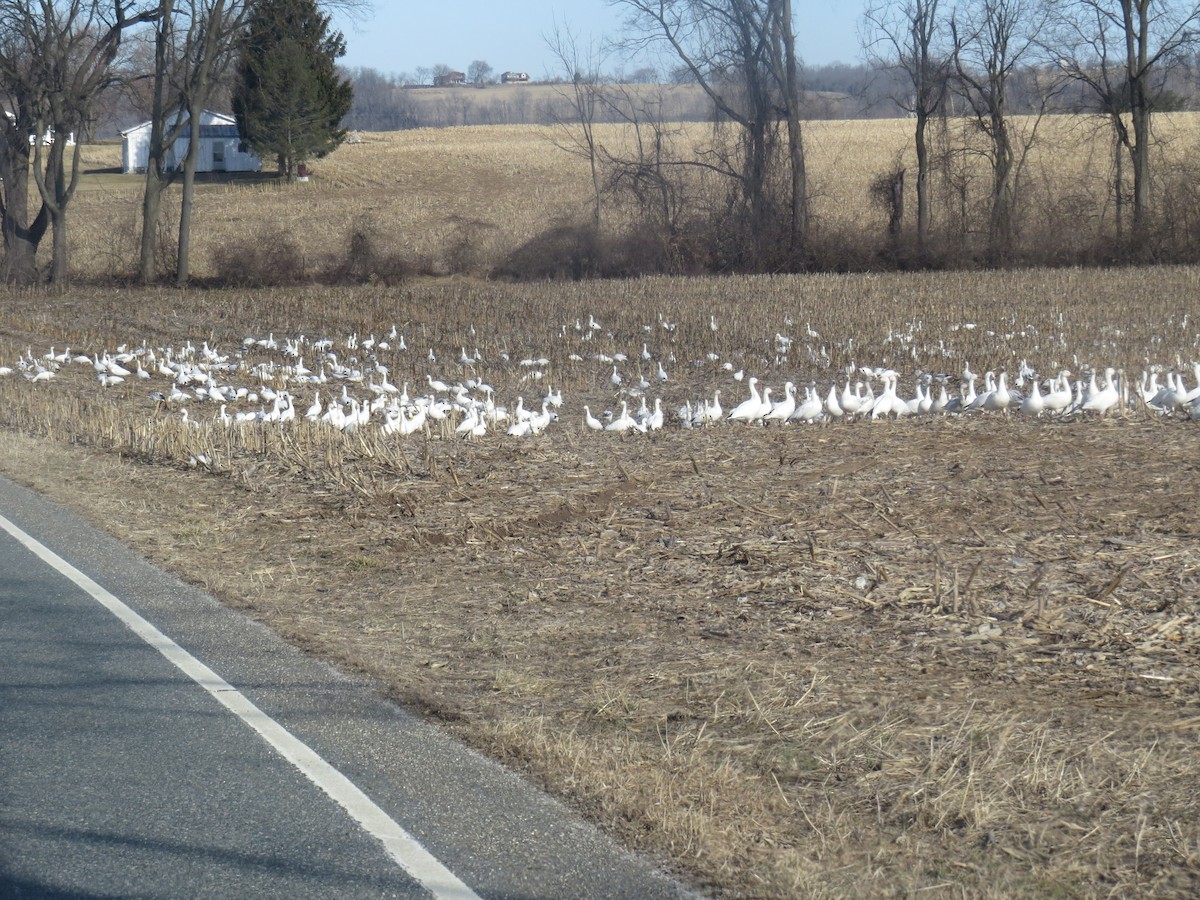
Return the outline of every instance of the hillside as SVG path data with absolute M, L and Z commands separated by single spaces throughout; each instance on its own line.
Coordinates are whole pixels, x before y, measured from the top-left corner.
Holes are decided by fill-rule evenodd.
M 346 122 L 350 127 L 365 130 L 483 125 L 545 125 L 574 120 L 571 84 L 530 83 L 474 85 L 452 87 L 390 86 L 383 95 L 376 92 L 358 98 Z M 604 84 L 605 95 L 614 98 L 617 109 L 598 108 L 597 121 L 616 122 L 638 110 L 644 120 L 651 109 L 665 122 L 707 121 L 712 119 L 712 103 L 697 84 Z M 807 91 L 805 114 L 810 118 L 842 118 L 854 115 L 860 104 L 844 93 Z

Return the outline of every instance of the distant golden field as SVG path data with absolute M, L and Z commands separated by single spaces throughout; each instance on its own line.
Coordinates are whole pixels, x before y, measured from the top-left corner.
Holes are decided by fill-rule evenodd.
M 421 261 L 420 269 L 436 274 L 466 267 L 484 273 L 508 254 L 555 223 L 587 218 L 590 186 L 586 161 L 555 146 L 568 138 L 564 131 L 538 126 L 491 126 L 365 134 L 362 143 L 347 144 L 316 164 L 312 182 L 288 186 L 268 180 L 205 186 L 197 199 L 194 223 L 194 272 L 201 277 L 214 274 L 214 252 L 291 235 L 311 253 L 341 252 L 355 229 L 373 234 L 383 245 Z M 871 206 L 868 189 L 873 177 L 907 166 L 909 193 L 915 184 L 911 121 L 905 120 L 809 122 L 805 131 L 813 214 L 817 228 L 877 234 L 884 229 L 885 213 Z M 1066 217 L 1082 241 L 1112 212 L 1106 200 L 1112 160 L 1108 133 L 1093 120 L 1057 116 L 1042 121 L 1022 175 L 1029 229 Z M 71 209 L 74 272 L 86 277 L 127 274 L 134 266 L 139 229 L 141 176 L 87 175 Z M 1197 158 L 1200 113 L 1156 118 L 1160 147 L 1156 163 L 1165 180 L 1187 170 Z M 957 151 L 949 160 L 937 202 L 943 207 L 977 200 L 987 190 L 983 158 Z M 109 170 L 119 165 L 118 144 L 85 147 L 84 171 Z M 683 156 L 711 137 L 711 126 L 694 124 L 679 127 L 675 145 Z M 599 139 L 612 148 L 626 147 L 630 135 L 617 125 L 598 128 Z M 950 121 L 948 145 L 959 149 L 976 141 L 963 122 Z M 1018 118 L 1015 130 L 1027 135 L 1034 122 Z

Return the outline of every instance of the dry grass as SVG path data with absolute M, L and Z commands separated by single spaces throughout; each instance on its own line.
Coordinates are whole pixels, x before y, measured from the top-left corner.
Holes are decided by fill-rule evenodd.
M 386 251 L 399 252 L 429 273 L 488 272 L 515 250 L 556 223 L 586 220 L 590 185 L 585 161 L 553 147 L 561 132 L 540 126 L 500 126 L 418 130 L 367 135 L 362 143 L 344 145 L 316 166 L 314 181 L 289 187 L 251 181 L 206 186 L 194 213 L 193 268 L 198 277 L 212 276 L 221 250 L 295 239 L 303 266 L 328 253 L 343 254 L 352 232 L 374 234 Z M 873 178 L 902 165 L 913 171 L 911 123 L 907 120 L 806 122 L 810 187 L 816 228 L 830 234 L 883 235 L 887 214 L 871 206 L 868 189 Z M 1075 247 L 1095 237 L 1111 211 L 1105 201 L 1110 164 L 1107 136 L 1087 120 L 1059 117 L 1041 122 L 1038 142 L 1023 171 L 1025 227 L 1033 242 L 1049 225 L 1070 218 Z M 82 278 L 128 274 L 135 265 L 140 209 L 141 177 L 92 174 L 73 203 L 73 267 Z M 1200 113 L 1157 117 L 1161 172 L 1186 184 Z M 976 201 L 987 192 L 981 156 L 957 154 L 949 167 L 955 179 L 964 180 Z M 683 126 L 674 141 L 678 154 L 686 158 L 712 137 L 710 125 Z M 85 167 L 93 172 L 119 166 L 120 146 L 110 144 L 86 148 Z M 938 222 L 949 223 L 959 215 L 956 188 L 939 194 Z M 601 141 L 620 148 L 629 134 L 615 125 L 598 128 Z M 953 123 L 950 144 L 956 147 L 978 142 Z M 1061 242 L 1064 229 L 1056 227 L 1046 238 Z M 1015 131 L 1032 128 L 1030 120 L 1016 119 Z M 972 219 L 964 227 L 983 227 Z
M 733 385 L 707 351 L 775 381 L 829 380 L 848 361 L 957 372 L 968 358 L 974 369 L 1098 365 L 1174 364 L 1200 356 L 1195 300 L 1200 271 L 1183 268 L 1117 271 L 800 278 L 661 279 L 581 285 L 414 284 L 406 287 L 215 293 L 87 292 L 59 298 L 8 294 L 0 324 L 0 363 L 53 344 L 84 351 L 205 341 L 232 352 L 245 336 L 381 334 L 397 322 L 411 350 L 380 354 L 395 382 L 466 376 L 453 361 L 460 346 L 480 346 L 484 374 L 507 403 L 545 390 L 518 360 L 545 354 L 547 380 L 567 392 L 562 422 L 537 441 L 385 438 L 313 428 L 218 427 L 212 410 L 192 404 L 194 428 L 160 412 L 132 380 L 101 393 L 88 367 L 72 366 L 47 385 L 0 378 L 0 468 L 101 520 L 140 549 L 317 654 L 377 678 L 396 699 L 434 715 L 475 745 L 529 772 L 616 834 L 720 896 L 769 896 L 934 893 L 977 896 L 1195 895 L 1200 886 L 1197 650 L 1200 646 L 1200 522 L 1195 515 L 1196 425 L 1138 415 L 1101 421 L 944 420 L 788 430 L 718 428 L 627 440 L 580 431 L 582 404 L 611 409 L 616 396 L 594 351 L 677 357 L 662 394 L 667 407 Z M 605 327 L 590 343 L 572 325 L 592 313 Z M 776 332 L 797 338 L 787 363 L 775 361 Z

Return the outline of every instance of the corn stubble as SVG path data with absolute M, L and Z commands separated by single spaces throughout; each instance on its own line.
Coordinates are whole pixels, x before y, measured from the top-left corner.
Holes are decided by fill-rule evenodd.
M 661 392 L 666 407 L 734 385 L 709 352 L 767 380 L 830 383 L 846 364 L 888 365 L 902 372 L 1034 367 L 1175 365 L 1197 357 L 1194 268 L 1134 270 L 641 280 L 580 284 L 410 282 L 402 286 L 188 293 L 84 289 L 59 297 L 8 295 L 0 329 L 0 362 L 53 342 L 85 351 L 205 340 L 231 351 L 248 335 L 383 335 L 395 322 L 412 349 L 385 357 L 394 383 L 465 377 L 452 361 L 459 347 L 480 347 L 483 373 L 505 399 L 540 395 L 517 360 L 545 355 L 547 379 L 566 394 L 563 425 L 534 441 L 459 441 L 440 433 L 400 440 L 297 423 L 285 429 L 215 424 L 215 409 L 192 403 L 192 424 L 156 406 L 133 380 L 101 391 L 87 367 L 69 368 L 46 386 L 0 378 L 0 464 L 12 475 L 80 504 L 135 545 L 316 653 L 374 677 L 397 699 L 440 718 L 470 742 L 528 771 L 616 834 L 720 896 L 942 893 L 975 896 L 1194 895 L 1200 886 L 1196 686 L 1200 569 L 1194 499 L 1196 428 L 1142 414 L 1099 421 L 948 420 L 808 429 L 716 428 L 624 440 L 579 429 L 582 406 L 613 409 L 615 392 L 591 353 L 648 349 L 679 361 Z M 210 193 L 197 206 L 205 242 L 251 236 L 265 221 L 245 213 L 250 203 L 281 216 L 298 203 L 336 232 L 366 214 L 431 255 L 455 226 L 435 195 L 455 196 L 453 215 L 489 224 L 485 255 L 538 231 L 529 208 L 545 216 L 587 201 L 578 170 L 518 128 L 390 135 L 338 150 L 304 198 L 270 188 Z M 817 197 L 830 214 L 874 174 L 865 160 Z M 814 125 L 814 156 L 843 154 L 855 124 Z M 787 363 L 776 369 L 775 334 L 795 338 Z M 573 326 L 592 314 L 604 328 L 589 342 Z M 490 192 L 464 197 L 451 186 L 478 177 Z M 103 258 L 99 223 L 82 258 Z M 531 158 L 543 178 L 532 196 L 524 187 Z M 876 148 L 904 145 L 899 125 Z

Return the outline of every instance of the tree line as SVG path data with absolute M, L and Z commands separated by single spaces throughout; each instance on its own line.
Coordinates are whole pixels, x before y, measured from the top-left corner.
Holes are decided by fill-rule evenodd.
M 174 182 L 183 184 L 172 276 L 181 284 L 190 278 L 190 225 L 201 136 L 201 112 L 223 93 L 230 95 L 242 139 L 254 153 L 275 160 L 282 175 L 291 178 L 300 163 L 330 152 L 346 135 L 340 124 L 351 104 L 352 86 L 334 67 L 346 50 L 342 33 L 330 30 L 330 16 L 313 0 L 0 0 L 0 99 L 7 113 L 0 125 L 0 226 L 3 237 L 3 278 L 8 283 L 32 284 L 41 278 L 35 257 L 48 230 L 52 245 L 47 280 L 60 285 L 70 278 L 68 208 L 79 181 L 82 138 L 112 96 L 140 94 L 149 112 L 150 133 L 142 211 L 139 276 L 147 284 L 161 277 L 158 241 L 163 191 Z M 187 151 L 179 165 L 169 165 L 171 149 L 186 135 Z M 73 145 L 64 137 L 73 133 L 81 138 Z
M 587 159 L 592 180 L 591 226 L 597 235 L 611 208 L 634 209 L 639 224 L 664 254 L 664 268 L 700 259 L 708 269 L 796 270 L 818 266 L 805 147 L 805 123 L 815 116 L 817 89 L 862 98 L 868 109 L 910 119 L 915 170 L 885 161 L 872 194 L 885 210 L 896 265 L 933 265 L 937 241 L 972 234 L 974 261 L 997 265 L 1011 261 L 1021 235 L 1027 162 L 1044 116 L 1055 112 L 1083 112 L 1106 129 L 1111 149 L 1106 206 L 1117 241 L 1108 260 L 1153 258 L 1171 197 L 1156 186 L 1154 117 L 1194 101 L 1200 0 L 867 0 L 861 22 L 866 65 L 804 69 L 795 49 L 795 26 L 804 16 L 789 0 L 612 0 L 627 24 L 619 40 L 596 45 L 557 27 L 547 39 L 560 65 L 554 122 L 561 147 Z M 139 276 L 151 282 L 167 267 L 180 283 L 189 279 L 188 238 L 201 108 L 228 89 L 244 138 L 289 177 L 303 160 L 326 153 L 342 139 L 344 113 L 353 127 L 370 127 L 359 114 L 388 115 L 382 95 L 404 93 L 395 80 L 361 69 L 352 80 L 335 66 L 346 47 L 341 33 L 330 32 L 326 0 L 0 0 L 0 94 L 8 113 L 0 127 L 0 219 L 6 280 L 25 284 L 39 279 L 34 257 L 45 234 L 51 234 L 50 282 L 68 278 L 68 208 L 79 177 L 79 149 L 62 140 L 30 140 L 30 135 L 83 133 L 113 90 L 138 91 L 149 102 L 152 130 L 143 212 Z M 703 97 L 712 136 L 706 145 L 679 148 L 664 91 L 631 89 L 630 80 L 603 76 L 609 59 L 638 59 L 640 54 Z M 161 191 L 178 178 L 183 183 L 183 206 L 172 267 L 156 256 Z M 976 184 L 963 174 L 966 160 L 982 160 L 988 174 L 982 239 L 967 227 L 967 203 L 979 204 Z M 619 150 L 606 146 L 593 127 L 603 121 L 624 122 L 634 138 Z M 935 223 L 935 187 L 960 192 L 962 213 Z M 185 130 L 191 136 L 188 155 L 177 169 L 167 165 L 167 151 Z M 491 80 L 491 66 L 479 59 L 468 68 L 478 85 Z M 697 202 L 696 177 L 721 188 Z M 912 192 L 916 211 L 904 207 Z
M 1111 146 L 1108 202 L 1113 237 L 1104 261 L 1155 259 L 1175 236 L 1164 217 L 1170 197 L 1156 196 L 1154 116 L 1186 107 L 1196 96 L 1196 57 L 1200 32 L 1200 3 L 1195 0 L 867 0 L 861 32 L 868 69 L 876 76 L 862 94 L 910 119 L 915 172 L 899 161 L 881 171 L 872 195 L 887 212 L 893 265 L 946 265 L 949 244 L 968 254 L 967 264 L 1012 264 L 1020 234 L 1027 159 L 1039 136 L 1039 123 L 1050 113 L 1071 112 L 1104 126 Z M 627 29 L 619 43 L 599 46 L 558 28 L 548 39 L 565 72 L 575 73 L 564 92 L 573 113 L 561 121 L 562 147 L 588 160 L 593 181 L 592 225 L 599 230 L 606 206 L 635 210 L 645 226 L 641 235 L 666 238 L 663 254 L 706 269 L 799 270 L 830 265 L 817 259 L 805 154 L 806 90 L 820 79 L 808 78 L 796 54 L 792 0 L 613 0 L 627 15 Z M 715 127 L 707 144 L 676 149 L 675 133 L 660 108 L 599 76 L 606 53 L 648 51 L 674 62 L 708 98 Z M 625 119 L 636 136 L 616 150 L 597 138 L 593 125 L 612 114 Z M 934 178 L 945 193 L 961 191 L 961 210 L 934 229 Z M 718 195 L 699 198 L 693 189 L 697 174 L 725 185 Z M 971 172 L 982 161 L 988 183 L 981 202 Z M 815 76 L 857 76 L 854 67 L 837 67 Z M 984 207 L 981 236 L 967 206 Z M 1186 252 L 1194 257 L 1197 235 L 1188 234 Z M 915 214 L 904 206 L 913 186 Z

